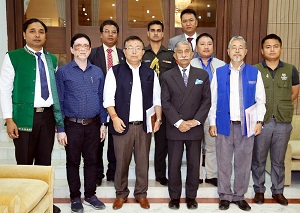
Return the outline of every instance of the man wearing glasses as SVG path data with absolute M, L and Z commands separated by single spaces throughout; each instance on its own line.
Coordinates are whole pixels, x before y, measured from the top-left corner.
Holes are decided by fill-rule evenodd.
M 97 152 L 99 144 L 104 141 L 106 134 L 106 126 L 102 124 L 107 120 L 107 112 L 103 107 L 103 96 L 104 76 L 100 69 L 96 66 L 91 64 L 87 59 L 91 51 L 90 47 L 91 45 L 90 38 L 84 34 L 76 34 L 71 40 L 71 52 L 74 56 L 74 60 L 68 64 L 58 69 L 56 73 L 57 86 L 61 110 L 64 117 L 66 137 L 58 137 L 58 142 L 65 147 L 67 160 L 66 166 L 68 183 L 70 191 L 71 207 L 72 212 L 83 212 L 83 207 L 81 202 L 80 181 L 79 168 L 82 154 L 84 165 L 84 204 L 89 205 L 96 209 L 104 209 L 105 205 L 95 196 L 96 192 L 96 180 Z
M 102 45 L 98 47 L 92 49 L 91 53 L 88 59 L 91 63 L 99 67 L 103 72 L 104 76 L 106 76 L 107 71 L 113 66 L 117 64 L 125 62 L 125 57 L 122 50 L 116 47 L 117 41 L 118 41 L 119 27 L 115 21 L 111 20 L 106 20 L 101 23 L 100 29 L 100 36 L 102 43 Z M 114 178 L 116 166 L 116 161 L 113 144 L 113 138 L 111 134 L 108 134 L 108 145 L 107 152 L 108 168 L 106 174 L 107 181 L 114 181 Z M 104 144 L 102 142 L 98 149 L 97 172 L 97 178 L 96 185 L 99 186 L 102 184 L 102 180 L 104 177 L 103 152 L 103 148 Z
M 181 40 L 186 41 L 187 41 L 191 44 L 194 55 L 193 57 L 196 58 L 197 56 L 197 52 L 195 51 L 196 45 L 196 39 L 198 35 L 196 32 L 198 23 L 196 12 L 192 9 L 188 9 L 190 8 L 183 10 L 180 15 L 181 21 L 182 29 L 184 33 L 182 34 L 169 39 L 168 48 L 172 50 L 174 50 L 176 43 Z
M 128 172 L 133 152 L 136 165 L 135 173 L 136 175 L 136 180 L 134 192 L 134 196 L 137 202 L 139 202 L 141 207 L 146 209 L 151 208 L 147 199 L 148 182 L 149 154 L 151 139 L 151 133 L 147 133 L 146 118 L 146 110 L 154 106 L 157 117 L 157 120 L 154 125 L 153 131 L 156 132 L 160 129 L 162 110 L 161 112 L 160 87 L 158 78 L 154 71 L 145 64 L 141 62 L 144 51 L 144 43 L 138 36 L 130 36 L 124 42 L 124 52 L 126 59 L 126 63 L 114 66 L 108 71 L 105 82 L 104 91 L 104 106 L 107 110 L 110 116 L 109 127 L 109 131 L 113 136 L 116 160 L 116 170 L 114 183 L 116 191 L 116 199 L 113 204 L 113 209 L 121 209 L 129 194 L 128 183 Z

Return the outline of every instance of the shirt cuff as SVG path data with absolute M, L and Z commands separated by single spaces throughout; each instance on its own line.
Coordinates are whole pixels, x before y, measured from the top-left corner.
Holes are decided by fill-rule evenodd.
M 57 127 L 57 131 L 58 133 L 65 132 L 65 128 L 63 127 Z
M 201 125 L 201 121 L 200 123 L 198 120 L 194 120 L 199 124 L 197 125 Z
M 176 128 L 180 128 L 179 127 L 183 121 L 183 119 L 181 119 L 175 123 L 174 125 Z

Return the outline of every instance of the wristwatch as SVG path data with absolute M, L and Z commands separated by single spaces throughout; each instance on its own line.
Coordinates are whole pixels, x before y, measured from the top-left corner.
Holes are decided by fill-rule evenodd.
M 160 122 L 160 124 L 162 124 L 162 120 L 158 118 L 157 118 L 156 122 Z
M 257 125 L 258 124 L 260 123 L 263 127 L 264 126 L 264 122 L 262 121 L 257 121 Z

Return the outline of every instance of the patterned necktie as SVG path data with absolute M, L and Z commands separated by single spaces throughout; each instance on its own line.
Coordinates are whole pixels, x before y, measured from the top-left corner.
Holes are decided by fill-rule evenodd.
M 40 75 L 41 92 L 41 97 L 45 100 L 47 100 L 49 96 L 49 93 L 47 80 L 45 68 L 44 63 L 41 58 L 41 52 L 37 52 L 35 53 L 38 57 L 38 64 Z
M 193 38 L 190 37 L 188 38 L 187 39 L 190 44 L 192 48 L 192 52 L 193 51 L 193 47 L 192 42 Z
M 107 49 L 107 72 L 113 65 L 113 60 L 112 53 L 112 49 L 108 48 L 110 49 Z
M 183 78 L 185 86 L 187 86 L 188 80 L 188 78 L 186 73 L 187 69 L 182 69 L 183 74 Z

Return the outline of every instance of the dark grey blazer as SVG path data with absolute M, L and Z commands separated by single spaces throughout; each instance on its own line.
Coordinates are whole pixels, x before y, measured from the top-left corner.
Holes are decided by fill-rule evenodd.
M 92 49 L 90 56 L 88 58 L 89 61 L 93 64 L 99 67 L 103 72 L 105 77 L 106 75 L 106 60 L 103 45 L 100 46 Z M 123 52 L 121 49 L 117 48 L 117 52 L 119 60 L 119 63 L 125 63 L 126 60 Z
M 167 129 L 166 131 L 168 140 L 198 140 L 202 139 L 204 134 L 203 125 L 207 117 L 211 104 L 211 98 L 210 83 L 208 75 L 205 70 L 190 66 L 190 70 L 189 74 L 187 87 L 185 87 L 182 75 L 178 66 L 177 66 L 162 74 L 161 89 L 162 108 L 167 120 Z M 201 124 L 184 133 L 180 132 L 174 125 L 179 119 L 188 120 L 195 119 L 201 123 Z

